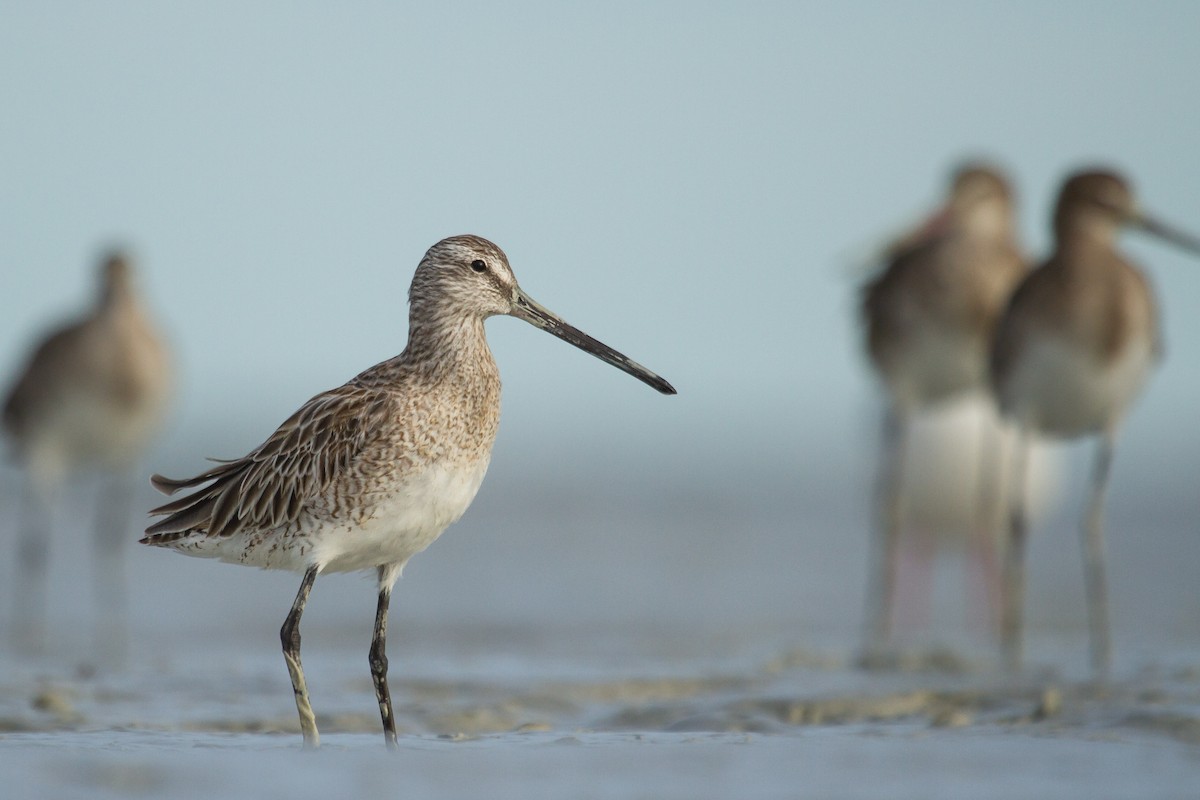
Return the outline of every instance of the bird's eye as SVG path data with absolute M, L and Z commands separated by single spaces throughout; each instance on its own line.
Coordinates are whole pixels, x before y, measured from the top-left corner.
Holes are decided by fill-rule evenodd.
M 471 267 L 474 271 L 478 273 L 482 273 L 486 271 L 487 267 L 486 263 L 482 260 L 476 259 L 471 263 Z

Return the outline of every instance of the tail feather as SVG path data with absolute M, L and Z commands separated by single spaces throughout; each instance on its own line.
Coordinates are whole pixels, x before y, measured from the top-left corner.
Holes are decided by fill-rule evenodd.
M 170 479 L 158 474 L 153 474 L 150 478 L 151 485 L 160 493 L 168 496 L 172 495 L 179 490 L 188 486 L 190 481 Z
M 139 543 L 154 546 L 167 546 L 174 542 L 184 538 L 189 534 L 186 532 L 168 532 L 170 533 L 148 534 L 139 540 Z
M 209 520 L 211 508 L 211 502 L 206 503 L 199 503 L 192 507 L 185 509 L 147 527 L 145 531 L 149 538 L 156 536 L 175 534 L 182 536 L 194 531 L 205 528 Z
M 236 530 L 240 520 L 236 514 L 222 513 L 222 500 L 227 506 L 231 498 L 236 501 L 237 493 L 231 489 L 241 480 L 248 465 L 246 461 L 223 462 L 214 468 L 188 479 L 173 479 L 155 474 L 150 481 L 162 493 L 171 495 L 182 489 L 196 489 L 191 493 L 152 509 L 148 514 L 164 518 L 145 528 L 146 536 L 141 542 L 153 545 L 169 544 L 193 533 L 202 532 L 212 536 L 223 537 Z
M 152 486 L 162 494 L 170 496 L 182 489 L 196 487 L 224 476 L 237 469 L 241 462 L 240 461 L 221 461 L 218 466 L 190 478 L 182 479 L 172 479 L 159 474 L 153 474 L 150 479 Z

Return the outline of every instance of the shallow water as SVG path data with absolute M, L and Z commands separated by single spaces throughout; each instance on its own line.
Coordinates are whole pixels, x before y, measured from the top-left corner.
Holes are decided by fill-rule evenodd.
M 371 580 L 337 575 L 318 579 L 304 619 L 304 663 L 324 742 L 320 753 L 303 753 L 277 632 L 300 579 L 131 547 L 130 647 L 121 665 L 94 645 L 87 538 L 70 523 L 60 525 L 53 576 L 59 588 L 50 610 L 54 633 L 47 655 L 35 658 L 0 651 L 0 772 L 19 797 L 365 796 L 384 792 L 425 797 L 786 797 L 1193 796 L 1200 781 L 1200 644 L 1190 592 L 1154 559 L 1192 559 L 1195 546 L 1185 526 L 1157 531 L 1158 552 L 1139 561 L 1114 540 L 1113 576 L 1117 655 L 1113 683 L 1103 688 L 1088 683 L 1084 618 L 1071 568 L 1075 554 L 1052 532 L 1035 539 L 1028 669 L 1016 680 L 997 672 L 990 639 L 969 625 L 949 557 L 924 625 L 901 632 L 905 648 L 892 663 L 868 671 L 854 663 L 865 573 L 860 499 L 818 485 L 805 493 L 755 477 L 730 497 L 685 486 L 640 488 L 635 476 L 606 476 L 599 492 L 503 472 L 493 477 L 466 518 L 410 566 L 396 589 L 389 639 L 392 688 L 401 740 L 398 754 L 384 751 L 366 659 L 375 599 Z M 64 517 L 87 519 L 85 490 Z M 1162 579 L 1147 590 L 1148 571 Z
M 363 657 L 330 643 L 326 630 L 308 636 L 306 662 L 324 744 L 318 753 L 302 752 L 283 665 L 268 641 L 177 642 L 164 657 L 135 651 L 135 664 L 125 671 L 69 671 L 6 662 L 0 698 L 0 769 L 18 797 L 205 797 L 245 794 L 268 797 L 369 796 L 382 791 L 417 796 L 727 797 L 732 796 L 1006 797 L 1019 796 L 1094 797 L 1189 796 L 1200 779 L 1200 669 L 1145 669 L 1103 690 L 1044 671 L 1013 682 L 943 653 L 879 672 L 856 669 L 836 654 L 786 651 L 768 662 L 725 669 L 670 668 L 657 657 L 640 666 L 630 651 L 625 667 L 597 671 L 584 664 L 572 678 L 561 660 L 547 674 L 533 656 L 522 665 L 511 651 L 490 678 L 484 652 L 473 654 L 475 668 L 458 675 L 406 677 L 393 665 L 393 692 L 401 735 L 399 753 L 385 752 Z M 443 673 L 436 652 L 398 660 L 414 673 Z
M 73 735 L 46 747 L 32 742 L 6 749 L 1 759 L 22 790 L 32 782 L 56 796 L 119 797 L 137 796 L 214 797 L 238 791 L 260 797 L 367 796 L 382 794 L 424 797 L 716 797 L 739 796 L 778 797 L 1006 797 L 1021 796 L 1094 797 L 1098 786 L 1106 797 L 1185 797 L 1195 769 L 1185 754 L 1145 737 L 1117 740 L 1062 735 L 1028 736 L 992 731 L 930 731 L 900 726 L 885 730 L 856 726 L 789 735 L 560 733 L 507 734 L 460 742 L 429 738 L 406 739 L 398 754 L 382 753 L 363 735 L 333 735 L 319 754 L 303 754 L 284 748 L 277 738 L 254 735 L 236 737 L 198 736 L 182 746 L 174 736 L 141 732 L 124 736 L 120 750 Z

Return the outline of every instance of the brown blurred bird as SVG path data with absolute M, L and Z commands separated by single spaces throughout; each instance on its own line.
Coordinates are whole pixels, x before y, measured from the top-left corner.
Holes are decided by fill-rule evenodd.
M 873 567 L 868 588 L 865 656 L 878 655 L 889 639 L 896 578 L 897 545 L 907 512 L 904 466 L 913 415 L 972 393 L 985 393 L 988 382 L 988 356 L 995 323 L 1026 268 L 1015 234 L 1013 193 L 1007 180 L 996 168 L 970 163 L 954 173 L 947 202 L 922 225 L 889 248 L 889 263 L 862 291 L 861 313 L 866 329 L 866 350 L 888 394 L 880 467 L 877 532 Z M 977 481 L 981 487 L 993 481 L 981 471 Z
M 1112 172 L 1099 170 L 1074 173 L 1062 185 L 1053 218 L 1055 240 L 1054 253 L 1025 279 L 1017 289 L 997 329 L 991 365 L 995 393 L 1002 413 L 1018 424 L 1021 434 L 1014 458 L 1002 630 L 1003 649 L 1008 666 L 1015 670 L 1021 662 L 1027 521 L 1025 507 L 1027 441 L 1030 433 L 1062 438 L 1097 435 L 1099 439 L 1082 532 L 1092 667 L 1099 678 L 1108 674 L 1111 652 L 1103 546 L 1103 507 L 1117 428 L 1163 352 L 1156 304 L 1146 277 L 1116 249 L 1116 238 L 1122 226 L 1137 227 L 1200 255 L 1200 240 L 1171 229 L 1139 212 L 1127 180 Z
M 44 623 L 52 506 L 67 476 L 78 469 L 94 468 L 109 474 L 109 484 L 103 494 L 95 539 L 101 641 L 112 655 L 123 650 L 125 598 L 122 564 L 135 464 L 163 424 L 172 384 L 170 355 L 138 297 L 131 265 L 126 255 L 115 252 L 104 258 L 99 271 L 100 285 L 95 304 L 83 317 L 53 331 L 37 345 L 9 392 L 3 408 L 3 426 L 26 473 L 24 516 L 19 541 L 15 586 L 14 639 L 23 650 L 36 652 L 44 646 Z

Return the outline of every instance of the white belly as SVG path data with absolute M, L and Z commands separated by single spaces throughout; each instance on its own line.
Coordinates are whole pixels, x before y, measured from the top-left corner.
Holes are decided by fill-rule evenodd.
M 401 488 L 375 505 L 367 518 L 351 527 L 312 533 L 313 563 L 322 564 L 322 572 L 345 572 L 376 568 L 381 565 L 402 564 L 427 547 L 450 525 L 460 519 L 473 500 L 483 480 L 488 464 L 486 459 L 470 465 L 450 467 L 436 464 L 417 474 Z
M 173 549 L 192 556 L 216 558 L 223 561 L 262 568 L 304 571 L 315 565 L 323 572 L 345 572 L 373 569 L 382 566 L 402 566 L 409 558 L 425 549 L 451 524 L 460 518 L 472 502 L 485 476 L 488 458 L 471 463 L 434 464 L 412 474 L 403 484 L 392 487 L 386 495 L 360 498 L 342 503 L 357 509 L 331 515 L 318 512 L 304 517 L 298 529 L 240 533 L 220 540 L 199 532 L 168 544 Z
M 1039 432 L 1053 436 L 1071 437 L 1108 430 L 1116 427 L 1145 382 L 1154 363 L 1153 346 L 1149 339 L 1133 340 L 1118 356 L 1107 363 L 1101 363 L 1078 352 L 1060 341 L 1046 340 L 1031 343 L 999 392 L 1002 409 L 1009 416 Z
M 1002 424 L 990 397 L 982 393 L 969 393 L 936 408 L 919 411 L 910 418 L 902 470 L 907 505 L 905 518 L 932 543 L 947 547 L 965 544 L 981 534 L 997 535 L 1003 527 L 997 519 L 983 531 L 979 530 L 980 497 L 1004 498 L 1009 496 L 1010 470 L 1005 467 L 1009 462 L 1011 427 Z M 1034 520 L 1056 501 L 1060 488 L 1061 465 L 1058 450 L 1036 440 L 1030 446 L 1026 494 L 1027 511 Z

